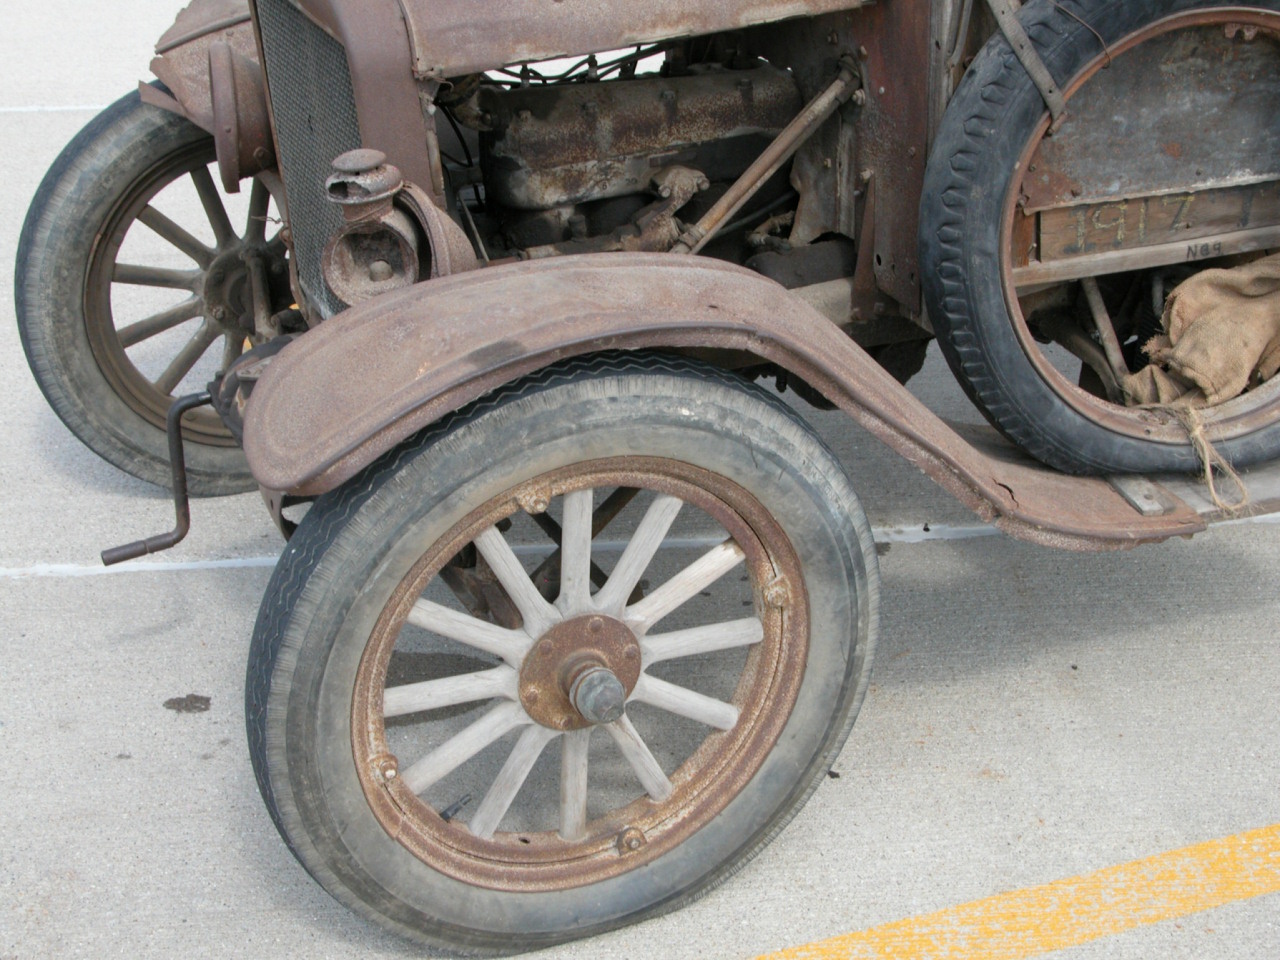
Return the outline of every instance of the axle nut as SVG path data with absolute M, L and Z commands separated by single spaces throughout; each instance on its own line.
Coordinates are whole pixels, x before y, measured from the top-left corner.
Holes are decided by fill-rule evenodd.
M 625 713 L 626 691 L 620 680 L 606 666 L 594 664 L 580 671 L 574 679 L 569 690 L 570 702 L 582 717 L 593 724 L 608 724 L 617 720 Z

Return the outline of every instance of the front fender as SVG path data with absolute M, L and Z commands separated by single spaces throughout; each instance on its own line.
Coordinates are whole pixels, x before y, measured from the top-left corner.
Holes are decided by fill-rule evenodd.
M 208 57 L 209 46 L 216 40 L 227 41 L 237 53 L 255 62 L 258 58 L 247 0 L 196 0 L 179 12 L 174 23 L 156 43 L 156 56 L 150 64 L 151 71 L 170 91 L 170 97 L 148 84 L 139 85 L 144 100 L 182 115 L 210 133 L 214 132 L 213 110 Z
M 268 490 L 304 496 L 326 493 L 426 426 L 505 383 L 567 357 L 614 349 L 728 349 L 752 354 L 799 376 L 988 520 L 1025 539 L 1084 550 L 1124 546 L 1204 529 L 1190 509 L 1150 518 L 1139 517 L 1104 481 L 1062 476 L 1041 467 L 995 459 L 977 450 L 923 405 L 830 320 L 774 282 L 748 270 L 719 261 L 666 254 L 619 253 L 576 256 L 517 263 L 441 278 L 355 306 L 301 337 L 276 356 L 248 400 L 244 432 L 246 453 L 255 478 Z
M 145 83 L 139 85 L 143 101 L 179 114 L 214 136 L 222 182 L 229 192 L 238 192 L 240 180 L 274 166 L 274 155 L 264 83 L 247 0 L 195 0 L 178 14 L 174 24 L 159 40 L 150 70 L 167 87 L 167 91 Z

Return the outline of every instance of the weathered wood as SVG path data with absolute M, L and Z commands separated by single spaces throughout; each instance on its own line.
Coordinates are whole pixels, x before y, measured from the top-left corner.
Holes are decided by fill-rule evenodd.
M 1218 235 L 1187 242 L 1177 242 L 1099 253 L 1047 262 L 1034 262 L 1025 267 L 1013 269 L 1013 280 L 1020 293 L 1035 285 L 1211 259 L 1242 253 L 1253 252 L 1280 246 L 1280 226 L 1268 226 L 1263 228 Z
M 525 729 L 468 825 L 474 835 L 483 839 L 491 839 L 547 744 L 560 734 L 556 731 L 535 724 Z
M 519 665 L 533 640 L 524 631 L 507 629 L 425 599 L 418 599 L 406 618 L 410 624 L 483 651 L 499 656 L 515 667 Z
M 673 791 L 673 787 L 658 762 L 640 736 L 626 715 L 613 723 L 606 725 L 605 729 L 613 739 L 643 787 L 653 800 L 661 802 L 669 798 Z
M 560 836 L 567 841 L 578 841 L 585 835 L 587 819 L 589 745 L 592 727 L 566 733 L 562 745 L 560 796 Z
M 510 731 L 531 721 L 518 702 L 506 702 L 496 707 L 402 772 L 401 777 L 408 788 L 419 795 L 423 792 Z
M 745 555 L 736 543 L 728 541 L 713 549 L 681 571 L 646 597 L 626 610 L 624 619 L 642 635 L 662 618 L 696 595 L 743 562 Z
M 631 695 L 631 699 L 648 704 L 720 730 L 730 730 L 736 725 L 740 711 L 733 705 L 642 673 Z
M 607 613 L 617 613 L 627 601 L 665 538 L 683 505 L 680 499 L 662 494 L 653 501 L 629 542 L 605 585 L 595 599 L 596 608 Z
M 1280 224 L 1280 184 L 1275 181 L 1232 188 L 1126 199 L 1043 211 L 1039 218 L 1039 259 L 1045 262 L 1080 256 L 1183 242 Z M 1016 266 L 1025 244 L 1015 237 L 1012 254 Z
M 642 638 L 641 645 L 646 665 L 677 658 L 712 652 L 755 644 L 763 639 L 763 624 L 757 616 L 726 622 L 706 625 Z
M 510 666 L 501 666 L 494 669 L 385 688 L 384 694 L 384 717 L 389 718 L 497 697 L 504 697 L 514 700 L 518 695 L 517 672 Z

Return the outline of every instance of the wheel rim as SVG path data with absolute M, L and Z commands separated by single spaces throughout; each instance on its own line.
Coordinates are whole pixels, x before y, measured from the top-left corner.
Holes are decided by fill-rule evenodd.
M 808 643 L 808 604 L 796 555 L 782 531 L 753 497 L 726 478 L 665 459 L 633 458 L 576 465 L 536 479 L 472 512 L 427 551 L 399 585 L 375 627 L 360 663 L 353 702 L 353 754 L 365 797 L 382 827 L 417 858 L 448 876 L 491 889 L 529 891 L 567 889 L 625 873 L 661 856 L 724 811 L 763 763 L 790 715 L 803 675 Z M 449 576 L 446 563 L 474 549 L 515 609 L 504 612 L 496 602 L 484 620 L 423 596 Z M 412 684 L 388 680 L 392 660 L 423 635 L 448 636 L 455 647 L 492 658 Z M 641 580 L 662 546 L 687 542 L 672 537 L 673 523 L 715 526 L 720 544 L 694 543 L 695 558 L 646 594 Z M 583 654 L 625 690 L 627 712 L 613 723 L 591 723 L 581 715 Z M 498 527 L 531 519 L 552 536 L 550 548 L 561 547 L 529 574 Z M 609 575 L 593 566 L 604 555 L 592 539 L 633 496 L 630 533 Z M 723 699 L 671 682 L 671 665 L 695 673 L 708 658 L 716 670 L 733 663 Z M 744 593 L 742 616 L 694 611 L 707 590 Z M 562 575 L 545 580 L 548 564 Z M 483 752 L 506 736 L 515 740 Z M 462 707 L 469 716 L 445 716 Z
M 201 141 L 160 158 L 147 173 L 134 181 L 109 216 L 91 255 L 84 288 L 84 315 L 89 343 L 97 364 L 114 391 L 132 411 L 163 430 L 167 412 L 182 382 L 209 356 L 218 355 L 217 371 L 223 371 L 251 344 L 262 340 L 253 329 L 252 299 L 244 254 L 262 256 L 270 278 L 282 277 L 285 269 L 285 245 L 279 234 L 267 239 L 272 193 L 265 176 L 253 179 L 243 229 L 236 229 L 208 166 L 213 161 L 211 141 Z M 166 250 L 180 254 L 189 267 L 154 266 L 121 258 L 126 239 L 141 231 L 164 242 Z M 235 447 L 236 440 L 214 412 L 200 409 L 183 418 L 184 437 L 209 446 Z M 163 191 L 184 181 L 194 191 L 204 218 L 189 216 L 179 223 L 152 204 Z M 174 292 L 164 307 L 134 310 L 126 318 L 118 317 L 113 295 L 125 287 Z M 152 361 L 146 373 L 139 365 L 139 353 L 159 347 L 164 337 L 159 363 Z M 203 229 L 211 229 L 215 241 L 210 245 L 195 234 Z
M 1027 298 L 1014 281 L 1014 270 L 1019 264 L 1018 250 L 1026 246 L 1026 218 L 1020 216 L 1019 201 L 1026 180 L 1034 171 L 1033 161 L 1041 144 L 1049 136 L 1050 118 L 1042 119 L 1020 159 L 1009 190 L 1005 202 L 1000 242 L 1002 280 L 1010 321 L 1021 347 L 1044 383 L 1071 408 L 1093 422 L 1117 434 L 1167 445 L 1184 445 L 1187 441 L 1186 427 L 1174 413 L 1160 408 L 1126 406 L 1098 394 L 1073 381 L 1047 353 L 1027 321 Z M 1272 12 L 1235 7 L 1193 11 L 1164 18 L 1111 45 L 1079 73 L 1063 92 L 1068 104 L 1092 79 L 1138 45 L 1181 30 L 1207 26 L 1251 27 L 1273 38 L 1280 38 L 1280 16 Z M 1280 378 L 1274 378 L 1236 398 L 1202 411 L 1209 439 L 1216 442 L 1238 438 L 1275 421 L 1280 405 Z M 1082 370 L 1090 371 L 1089 362 L 1080 359 Z M 1206 268 L 1216 265 L 1211 261 L 1200 262 Z

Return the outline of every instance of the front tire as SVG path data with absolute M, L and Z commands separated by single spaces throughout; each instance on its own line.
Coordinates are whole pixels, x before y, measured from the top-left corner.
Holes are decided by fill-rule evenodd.
M 108 108 L 78 134 L 53 164 L 35 195 L 19 241 L 15 281 L 16 311 L 20 335 L 30 368 L 53 410 L 78 438 L 107 461 L 134 476 L 167 488 L 171 482 L 164 417 L 175 396 L 197 391 L 238 357 L 247 342 L 256 342 L 248 277 L 242 254 L 255 252 L 269 262 L 278 301 L 288 304 L 284 243 L 268 237 L 271 196 L 264 178 L 253 180 L 243 227 L 233 222 L 208 166 L 214 159 L 213 138 L 188 120 L 144 103 L 135 90 Z M 198 497 L 238 493 L 255 487 L 243 454 L 231 433 L 210 409 L 189 414 L 183 424 L 189 491 Z
M 303 866 L 339 900 L 383 926 L 414 938 L 469 952 L 513 952 L 595 934 L 675 907 L 727 878 L 779 831 L 815 788 L 841 749 L 866 690 L 876 626 L 877 580 L 874 544 L 859 503 L 835 459 L 791 412 L 765 393 L 717 370 L 682 360 L 629 355 L 573 361 L 513 384 L 423 434 L 314 506 L 287 547 L 263 604 L 251 649 L 246 704 L 251 753 L 262 793 L 278 827 Z M 585 656 L 625 687 L 626 714 L 592 722 L 576 697 Z M 624 532 L 610 543 L 603 526 Z

